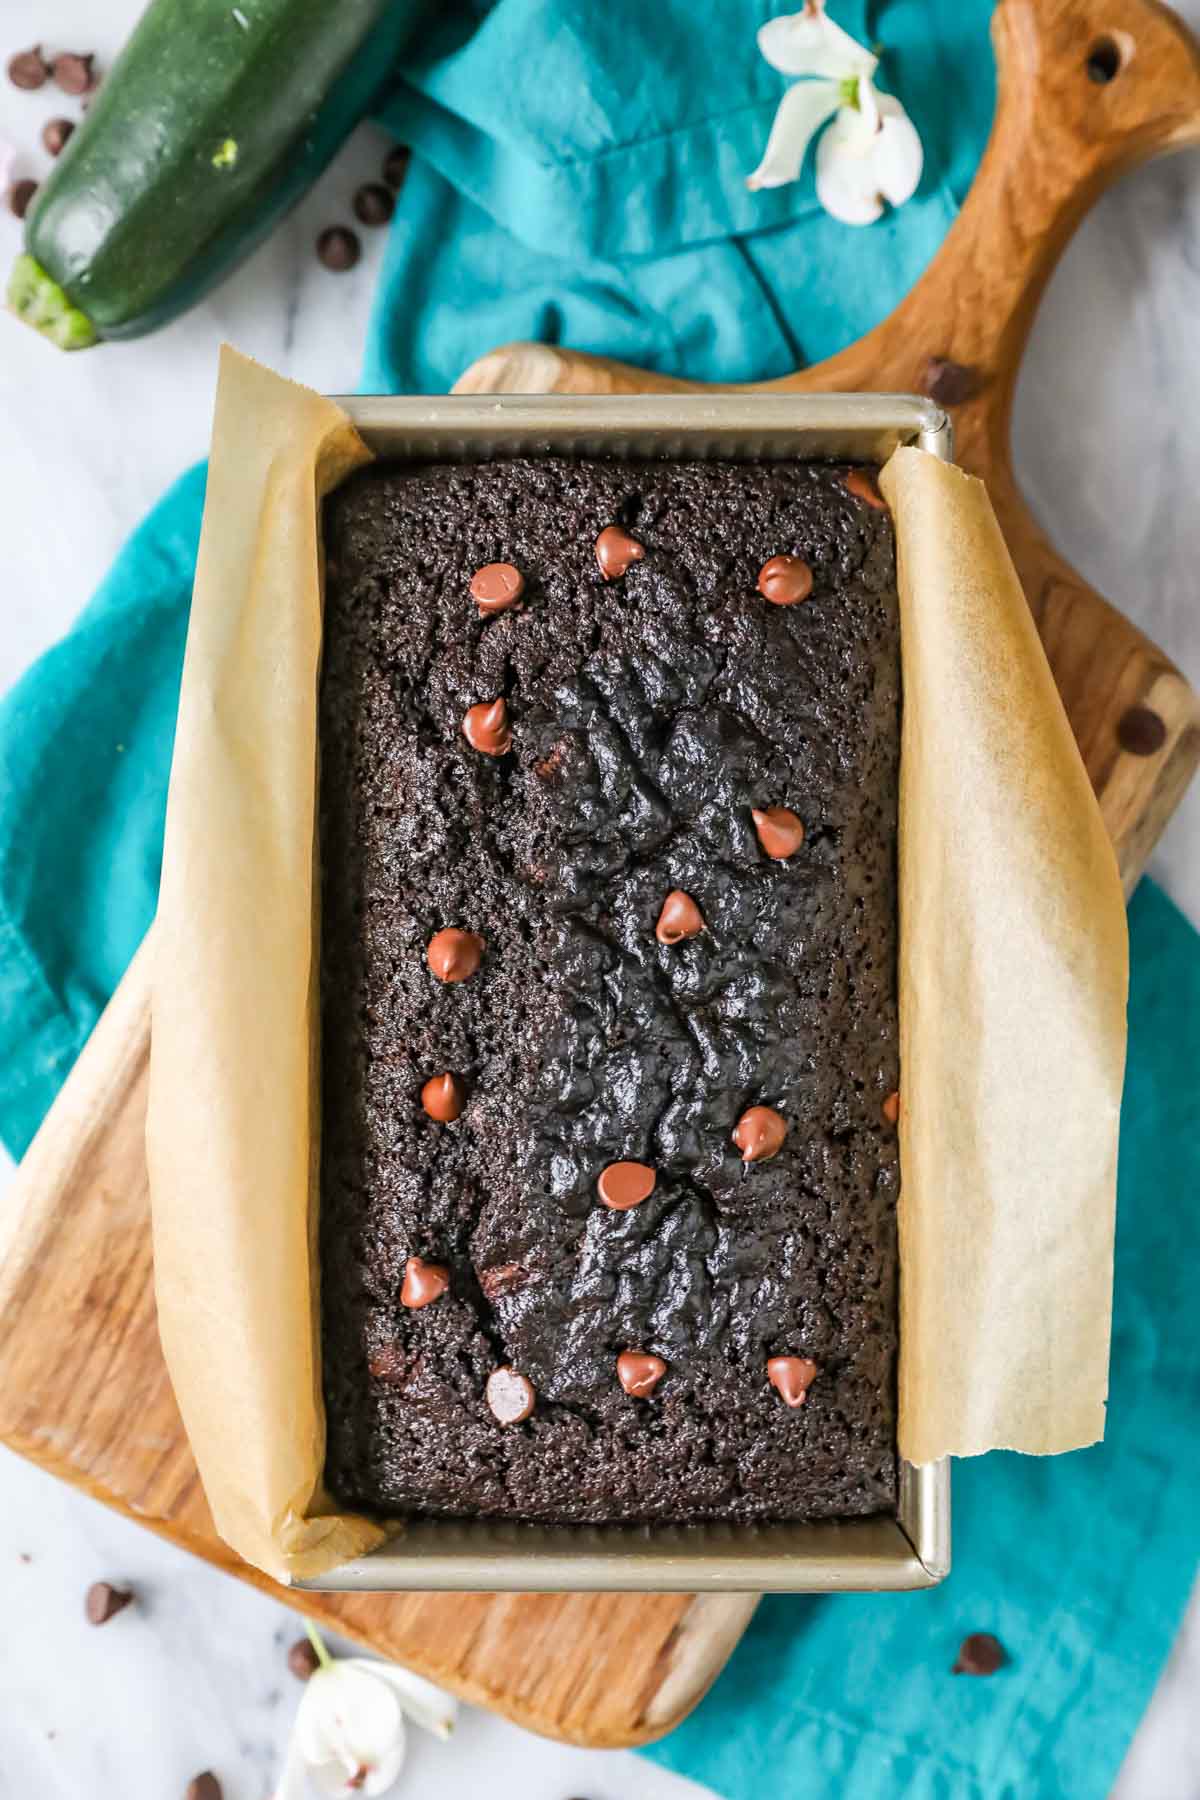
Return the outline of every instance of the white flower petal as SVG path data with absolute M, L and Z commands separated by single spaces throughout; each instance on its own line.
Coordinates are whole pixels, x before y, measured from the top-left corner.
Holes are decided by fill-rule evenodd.
M 348 1665 L 368 1672 L 387 1683 L 395 1695 L 402 1711 L 417 1724 L 444 1740 L 449 1738 L 457 1719 L 459 1704 L 456 1698 L 425 1679 L 395 1664 L 367 1659 L 348 1659 Z
M 0 138 L 0 194 L 6 193 L 11 184 L 16 155 L 14 148 L 6 141 Z
M 848 224 L 867 225 L 881 217 L 885 200 L 898 207 L 914 193 L 922 173 L 923 153 L 919 136 L 900 102 L 888 94 L 874 95 L 879 113 L 878 128 L 871 130 L 868 114 L 843 107 L 818 144 L 816 178 L 818 199 L 831 215 Z
M 767 62 L 784 74 L 795 76 L 814 75 L 839 80 L 855 74 L 872 75 L 877 67 L 877 58 L 842 28 L 829 19 L 822 8 L 774 17 L 762 26 L 757 35 L 758 48 Z
M 307 1771 L 308 1766 L 300 1745 L 298 1733 L 294 1727 L 288 1747 L 284 1770 L 275 1792 L 274 1800 L 310 1800 Z
M 371 1769 L 404 1743 L 404 1723 L 398 1700 L 388 1684 L 378 1679 L 368 1664 L 346 1659 L 318 1669 L 308 1680 L 297 1716 L 295 1731 L 304 1757 L 313 1765 L 340 1761 L 351 1775 L 364 1765 Z
M 797 179 L 809 144 L 823 123 L 837 111 L 839 96 L 836 83 L 821 81 L 798 83 L 787 90 L 781 99 L 760 165 L 747 179 L 747 186 L 752 189 L 779 186 Z
M 405 1750 L 402 1742 L 389 1756 L 380 1760 L 368 1777 L 363 1790 L 367 1796 L 380 1796 L 388 1793 L 397 1782 L 405 1760 Z
M 882 119 L 875 163 L 880 192 L 893 207 L 901 206 L 916 192 L 923 170 L 923 148 L 919 133 L 901 103 L 892 96 L 884 94 L 878 97 Z

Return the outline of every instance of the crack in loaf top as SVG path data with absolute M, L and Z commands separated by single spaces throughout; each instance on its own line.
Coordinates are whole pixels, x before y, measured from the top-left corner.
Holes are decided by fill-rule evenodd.
M 321 1245 L 329 1481 L 343 1501 L 402 1512 L 576 1520 L 818 1517 L 891 1510 L 895 1501 L 896 1139 L 883 1103 L 897 1088 L 895 865 L 899 704 L 898 622 L 891 523 L 867 474 L 831 465 L 547 460 L 372 468 L 330 500 L 326 649 L 321 691 L 324 1103 Z

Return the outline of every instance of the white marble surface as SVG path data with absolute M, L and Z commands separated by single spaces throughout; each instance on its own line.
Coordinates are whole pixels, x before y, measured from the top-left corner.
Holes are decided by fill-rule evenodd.
M 228 1800 L 262 1800 L 270 1793 L 297 1690 L 281 1659 L 296 1630 L 287 1612 L 0 1452 L 0 1800 L 72 1800 L 98 1791 L 131 1800 L 170 1800 L 201 1767 L 221 1775 Z M 0 690 L 67 627 L 128 531 L 165 487 L 206 446 L 216 347 L 222 338 L 329 392 L 354 386 L 381 238 L 373 237 L 358 271 L 336 278 L 317 267 L 310 248 L 317 227 L 346 214 L 353 186 L 376 169 L 382 138 L 362 130 L 291 223 L 209 304 L 158 337 L 68 360 L 0 316 L 0 529 L 4 574 L 0 627 Z M 1039 514 L 1076 565 L 1200 679 L 1200 507 L 1199 368 L 1194 327 L 1200 312 L 1200 157 L 1189 155 L 1129 177 L 1084 224 L 1043 305 L 1018 398 L 1015 435 L 1019 471 Z M 679 1800 L 702 1792 L 624 1754 L 575 1752 L 541 1742 L 480 1714 L 468 1714 L 449 1748 L 414 1736 L 409 1775 L 399 1791 L 502 1800 Z M 1119 1800 L 1195 1800 L 1200 1792 L 1200 1603 L 1196 1605 L 1118 1783 Z M 2 0 L 0 52 L 40 38 L 61 47 L 112 51 L 141 0 Z M 1200 783 L 1160 846 L 1154 870 L 1200 924 Z M 132 1581 L 143 1602 L 97 1633 L 82 1623 L 82 1592 L 97 1577 Z M 0 86 L 0 136 L 30 147 L 55 104 Z M 0 216 L 0 263 L 7 265 L 19 242 L 17 224 Z M 39 148 L 17 171 L 37 176 L 46 165 Z M 1200 0 L 1180 9 L 1200 28 Z M 1194 1571 L 1180 1568 L 1181 1603 Z

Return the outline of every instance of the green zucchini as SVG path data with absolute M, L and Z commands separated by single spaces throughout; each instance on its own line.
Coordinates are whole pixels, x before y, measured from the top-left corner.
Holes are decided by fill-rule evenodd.
M 152 0 L 26 218 L 25 247 L 8 288 L 9 306 L 52 341 L 68 350 L 151 331 L 195 303 L 255 247 L 305 191 L 370 105 L 411 26 L 413 8 L 399 0 Z

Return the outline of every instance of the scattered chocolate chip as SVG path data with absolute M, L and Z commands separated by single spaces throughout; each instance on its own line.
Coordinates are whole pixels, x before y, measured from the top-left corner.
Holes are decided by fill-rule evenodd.
M 524 591 L 524 577 L 514 565 L 502 561 L 482 566 L 472 577 L 469 585 L 471 595 L 475 600 L 482 615 L 489 616 L 506 611 L 518 603 Z
M 377 1348 L 368 1358 L 368 1368 L 371 1375 L 376 1379 L 397 1385 L 403 1384 L 409 1372 L 407 1359 L 401 1345 L 396 1340 L 390 1340 Z
M 94 55 L 65 52 L 53 59 L 52 70 L 55 82 L 63 92 L 73 96 L 81 96 L 91 91 L 98 84 L 94 69 Z
M 745 1163 L 769 1159 L 777 1154 L 784 1142 L 788 1129 L 787 1121 L 775 1109 L 762 1105 L 749 1108 L 740 1116 L 731 1139 L 742 1153 Z
M 88 1622 L 94 1626 L 102 1626 L 133 1602 L 134 1596 L 130 1590 L 120 1589 L 104 1580 L 92 1584 L 87 1591 L 85 1599 L 85 1611 Z
M 654 931 L 659 942 L 665 945 L 672 945 L 686 938 L 697 935 L 704 930 L 704 921 L 699 908 L 691 897 L 681 890 L 672 890 L 665 899 Z
M 776 806 L 764 810 L 752 809 L 752 815 L 761 847 L 768 856 L 777 860 L 785 860 L 799 850 L 804 840 L 805 828 L 798 816 L 787 808 Z
M 791 555 L 778 555 L 768 560 L 760 569 L 757 582 L 759 592 L 772 604 L 786 606 L 801 603 L 810 596 L 813 585 L 812 568 L 802 558 Z
M 320 1660 L 311 1641 L 306 1637 L 296 1640 L 290 1647 L 287 1654 L 287 1668 L 299 1680 L 308 1681 L 320 1665 Z
M 635 1161 L 618 1161 L 608 1165 L 601 1171 L 597 1184 L 600 1200 L 611 1210 L 622 1211 L 630 1209 L 645 1201 L 653 1191 L 656 1183 L 656 1171 L 650 1166 Z
M 897 1125 L 900 1113 L 900 1094 L 898 1090 L 894 1090 L 886 1096 L 881 1106 L 881 1113 L 884 1120 L 888 1125 L 893 1126 Z
M 979 372 L 974 368 L 940 356 L 931 356 L 925 364 L 920 383 L 921 391 L 941 405 L 952 406 L 964 403 L 978 393 L 982 384 Z
M 47 122 L 42 131 L 42 142 L 49 155 L 56 157 L 60 155 L 75 129 L 73 121 L 63 118 L 53 118 Z
M 501 697 L 489 702 L 482 702 L 469 708 L 462 721 L 461 730 L 471 747 L 482 754 L 498 757 L 505 755 L 512 748 L 513 736 L 509 724 L 505 699 Z
M 331 226 L 321 232 L 316 241 L 316 250 L 319 261 L 327 269 L 333 272 L 346 272 L 353 268 L 360 259 L 361 246 L 357 235 L 347 227 Z
M 42 55 L 40 46 L 35 46 L 31 50 L 19 52 L 12 56 L 7 65 L 7 76 L 13 86 L 24 91 L 35 91 L 44 86 L 50 75 L 50 68 Z
M 399 190 L 403 183 L 409 166 L 411 154 L 408 148 L 403 146 L 395 146 L 388 154 L 384 162 L 382 171 L 384 180 L 393 191 Z
M 634 1351 L 625 1351 L 618 1356 L 616 1365 L 619 1382 L 626 1394 L 632 1397 L 643 1398 L 649 1397 L 667 1370 L 666 1362 L 656 1355 Z
M 973 1676 L 989 1676 L 995 1673 L 1008 1662 L 1009 1658 L 1003 1646 L 995 1636 L 989 1633 L 973 1633 L 964 1638 L 951 1672 L 955 1674 L 964 1673 Z
M 450 1073 L 445 1073 L 428 1079 L 421 1089 L 421 1105 L 430 1118 L 440 1123 L 451 1123 L 461 1115 L 465 1101 L 464 1087 L 458 1076 Z
M 1117 726 L 1117 736 L 1120 747 L 1132 755 L 1147 756 L 1156 753 L 1165 743 L 1167 736 L 1167 727 L 1159 714 L 1150 708 L 1142 705 L 1136 705 L 1127 709 L 1122 715 Z
M 489 1375 L 485 1389 L 487 1403 L 496 1420 L 503 1425 L 519 1423 L 530 1417 L 536 1403 L 536 1394 L 531 1382 L 524 1376 L 507 1366 L 496 1369 Z
M 778 1356 L 768 1359 L 766 1366 L 767 1377 L 789 1408 L 797 1408 L 805 1402 L 808 1388 L 818 1373 L 817 1365 L 808 1359 L 792 1356 Z
M 8 201 L 10 210 L 18 219 L 24 219 L 38 190 L 38 183 L 31 179 L 25 178 L 13 183 L 9 193 Z
M 355 215 L 361 223 L 369 227 L 378 227 L 390 222 L 396 205 L 393 194 L 388 187 L 378 183 L 368 183 L 359 187 L 353 198 L 353 208 Z
M 494 1303 L 497 1299 L 518 1291 L 528 1279 L 528 1272 L 519 1262 L 489 1267 L 477 1272 L 480 1287 L 488 1301 Z
M 645 554 L 644 546 L 619 526 L 611 525 L 601 531 L 595 542 L 595 555 L 602 574 L 606 580 L 612 581 L 624 576 L 633 563 L 642 559 Z
M 887 511 L 887 504 L 871 476 L 864 470 L 855 468 L 848 471 L 844 478 L 844 485 L 850 493 L 876 510 Z
M 485 939 L 478 934 L 455 928 L 444 928 L 436 933 L 429 942 L 427 949 L 428 966 L 437 979 L 446 983 L 462 982 L 474 975 L 480 967 L 485 946 Z
M 419 1257 L 411 1256 L 407 1259 L 400 1297 L 402 1305 L 411 1310 L 419 1310 L 439 1299 L 447 1292 L 450 1282 L 450 1272 L 446 1265 L 425 1261 Z
M 185 1800 L 222 1800 L 223 1792 L 220 1782 L 211 1771 L 205 1771 L 193 1778 L 187 1787 Z

